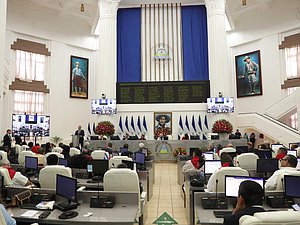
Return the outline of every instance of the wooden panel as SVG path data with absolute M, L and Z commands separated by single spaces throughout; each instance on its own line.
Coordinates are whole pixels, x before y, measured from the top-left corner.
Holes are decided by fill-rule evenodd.
M 24 81 L 21 80 L 16 78 L 9 87 L 10 90 L 14 90 L 31 91 L 38 92 L 49 93 L 50 91 L 44 83 L 43 81 L 34 81 L 30 82 Z
M 298 76 L 297 78 L 293 78 L 286 80 L 285 80 L 283 85 L 281 85 L 281 89 L 285 89 L 293 87 L 300 87 L 300 79 Z
M 299 45 L 300 45 L 300 33 L 297 34 L 285 37 L 284 40 L 283 40 L 281 45 L 279 45 L 279 49 L 281 49 L 293 47 Z
M 21 50 L 34 53 L 40 54 L 48 56 L 52 55 L 51 54 L 46 47 L 46 45 L 44 44 L 39 43 L 26 40 L 20 39 L 18 37 L 17 41 L 14 41 L 14 44 L 11 45 L 11 49 L 17 50 Z

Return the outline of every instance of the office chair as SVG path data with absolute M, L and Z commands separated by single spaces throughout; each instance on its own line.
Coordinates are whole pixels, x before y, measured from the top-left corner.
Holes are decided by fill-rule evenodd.
M 214 175 L 210 177 L 210 178 L 208 181 L 214 183 L 212 192 L 216 192 L 216 188 L 218 192 L 224 192 L 225 190 L 225 175 L 245 176 L 249 176 L 249 172 L 239 167 L 223 167 L 216 171 Z M 211 178 L 212 179 L 214 180 L 210 180 Z M 218 182 L 218 183 L 216 182 L 217 180 Z
M 262 225 L 266 224 L 270 225 L 270 224 L 274 225 L 278 224 L 283 225 L 299 225 L 300 223 L 300 213 L 295 211 L 275 211 L 271 212 L 262 212 L 256 213 L 252 216 L 248 215 L 245 215 L 240 218 L 239 223 L 241 225 Z
M 236 161 L 236 166 L 243 168 L 241 169 L 250 170 L 255 170 L 256 172 L 257 159 L 259 159 L 259 158 L 256 154 L 252 153 L 244 153 L 242 154 L 237 156 Z
M 58 156 L 58 158 L 62 158 L 63 160 L 64 156 L 65 155 L 55 152 L 49 152 L 45 155 L 44 156 L 43 161 L 43 165 L 46 166 L 47 166 L 47 157 L 52 154 L 54 154 Z
M 77 155 L 81 153 L 79 149 L 73 147 L 71 148 L 70 149 L 70 156 Z
M 114 168 L 115 168 L 120 164 L 122 163 L 122 160 L 132 161 L 132 158 L 130 158 L 126 156 L 115 156 L 109 160 L 109 169 Z
M 138 204 L 139 208 L 138 213 L 138 217 L 139 217 L 143 214 L 142 206 L 144 199 L 145 198 L 141 198 L 140 190 L 139 179 L 138 175 L 136 171 L 125 168 L 112 168 L 104 174 L 103 182 L 104 186 L 104 191 L 108 191 L 127 192 L 134 192 L 138 193 L 138 197 L 139 201 Z
M 15 154 L 18 155 L 20 155 L 18 154 L 22 151 L 22 147 L 20 145 L 16 144 L 15 145 Z
M 27 145 L 22 145 L 21 148 L 22 150 L 20 151 L 26 151 L 30 150 L 30 147 Z
M 62 153 L 63 149 L 60 147 L 55 147 L 51 150 L 53 151 L 51 152 Z
M 4 159 L 8 160 L 7 156 L 7 152 L 6 152 L 2 150 L 0 150 L 0 154 L 2 157 L 2 159 Z
M 102 150 L 95 150 L 91 153 L 91 157 L 94 159 L 107 159 L 107 160 L 109 159 L 109 155 L 106 151 Z
M 39 182 L 41 186 L 41 188 L 52 189 L 56 189 L 56 175 L 58 174 L 63 175 L 68 177 L 72 177 L 72 172 L 71 168 L 59 165 L 50 165 L 52 166 L 47 166 L 40 170 L 39 177 Z
M 9 186 L 13 184 L 13 183 L 10 177 L 8 170 L 6 168 L 0 167 L 0 173 L 2 177 L 3 175 L 4 180 L 4 184 L 5 186 Z
M 30 151 L 23 151 L 19 153 L 18 158 L 18 162 L 20 166 L 25 166 L 25 157 L 27 156 L 31 156 L 35 157 L 36 155 L 36 154 Z

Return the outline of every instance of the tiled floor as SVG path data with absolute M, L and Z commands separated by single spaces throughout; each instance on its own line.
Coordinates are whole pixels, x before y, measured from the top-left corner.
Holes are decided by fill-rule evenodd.
M 185 214 L 185 209 L 183 206 L 183 200 L 180 194 L 181 188 L 177 182 L 177 163 L 155 163 L 155 182 L 153 186 L 153 195 L 148 204 L 148 214 L 146 220 L 146 225 L 150 225 L 166 211 L 178 224 L 183 225 L 187 225 L 188 223 Z

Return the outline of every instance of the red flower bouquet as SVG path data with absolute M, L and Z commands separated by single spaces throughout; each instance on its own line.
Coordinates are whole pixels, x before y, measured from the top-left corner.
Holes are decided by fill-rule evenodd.
M 187 152 L 185 148 L 181 147 L 176 147 L 178 148 L 175 148 L 173 152 L 173 156 L 176 157 L 178 155 L 187 155 Z
M 233 128 L 230 122 L 224 119 L 220 119 L 222 120 L 217 120 L 214 124 L 212 128 L 212 132 L 215 133 L 226 133 L 228 134 L 232 132 Z
M 95 133 L 99 135 L 105 135 L 110 136 L 114 134 L 115 132 L 114 125 L 109 121 L 103 121 L 98 123 L 95 129 Z

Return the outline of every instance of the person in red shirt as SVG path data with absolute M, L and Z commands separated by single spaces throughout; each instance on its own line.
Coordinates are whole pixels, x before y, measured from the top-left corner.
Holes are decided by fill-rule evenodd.
M 200 169 L 204 164 L 205 161 L 203 156 L 202 154 L 202 150 L 198 149 L 195 149 L 193 152 L 193 158 L 191 160 L 192 163 L 196 169 Z
M 287 149 L 283 147 L 280 147 L 277 151 L 275 158 L 277 158 L 279 160 L 284 158 L 287 154 Z
M 190 135 L 186 134 L 182 137 L 182 140 L 189 140 L 189 136 Z
M 33 152 L 36 154 L 38 154 L 38 150 L 40 147 L 41 146 L 37 143 L 36 142 L 35 146 L 32 147 L 31 150 Z

